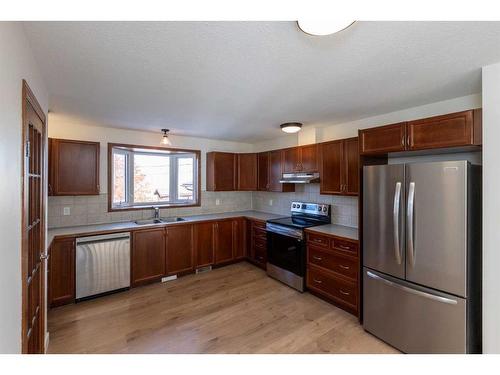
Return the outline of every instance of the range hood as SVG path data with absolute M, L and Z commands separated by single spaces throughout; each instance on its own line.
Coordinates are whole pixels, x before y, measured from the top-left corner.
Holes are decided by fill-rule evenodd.
M 319 178 L 319 173 L 302 173 L 298 172 L 296 173 L 284 173 L 280 182 L 281 183 L 305 184 L 310 183 L 319 183 L 320 179 Z

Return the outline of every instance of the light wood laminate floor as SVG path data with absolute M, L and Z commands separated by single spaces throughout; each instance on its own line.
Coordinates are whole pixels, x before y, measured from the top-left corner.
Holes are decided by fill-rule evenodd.
M 49 311 L 50 353 L 398 353 L 394 349 L 363 330 L 355 317 L 308 293 L 300 293 L 268 277 L 265 272 L 247 263 L 243 262 L 202 274 L 186 276 L 174 281 L 155 284 L 77 304 L 60 307 Z

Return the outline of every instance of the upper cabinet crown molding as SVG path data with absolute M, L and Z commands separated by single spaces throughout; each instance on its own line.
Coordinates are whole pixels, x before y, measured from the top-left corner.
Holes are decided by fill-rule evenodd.
M 49 195 L 69 196 L 70 195 L 98 195 L 100 191 L 99 180 L 100 146 L 100 142 L 95 142 L 49 138 Z

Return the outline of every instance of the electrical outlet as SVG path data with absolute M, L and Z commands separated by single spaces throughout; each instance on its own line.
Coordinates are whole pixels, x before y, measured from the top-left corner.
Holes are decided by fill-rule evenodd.
M 220 205 L 220 199 L 216 199 L 215 203 L 217 206 Z
M 273 201 L 271 198 L 269 201 L 269 206 L 272 206 L 273 205 Z
M 63 214 L 64 216 L 68 216 L 71 215 L 71 207 L 63 207 Z

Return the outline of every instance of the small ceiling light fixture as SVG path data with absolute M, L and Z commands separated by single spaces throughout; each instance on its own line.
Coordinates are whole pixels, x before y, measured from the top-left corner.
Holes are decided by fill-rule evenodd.
M 161 129 L 161 130 L 163 133 L 162 139 L 160 143 L 163 145 L 171 145 L 171 142 L 168 136 L 168 134 L 170 130 L 168 129 Z
M 280 127 L 283 132 L 290 133 L 295 133 L 301 130 L 302 124 L 303 123 L 293 122 L 288 122 L 280 125 Z
M 356 21 L 336 20 L 320 20 L 301 20 L 297 21 L 297 25 L 304 33 L 315 36 L 323 36 L 333 34 L 341 31 L 351 26 Z

